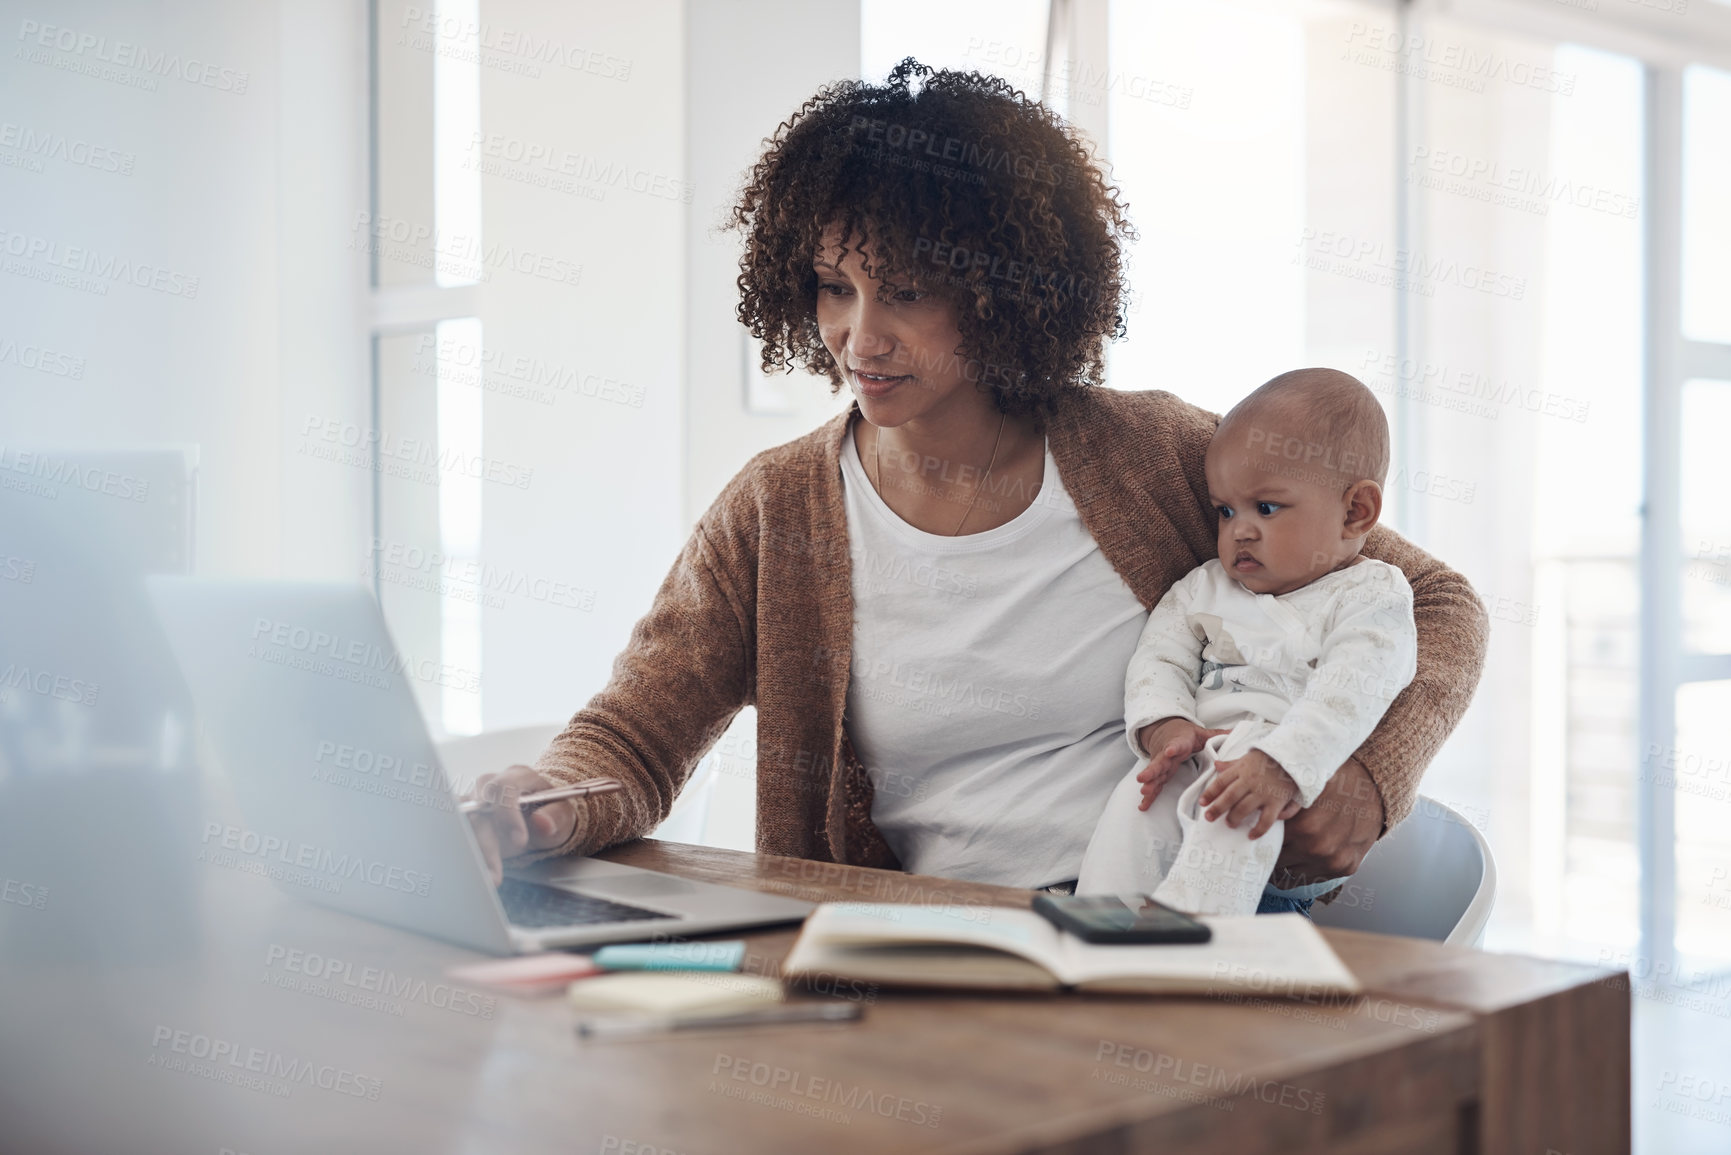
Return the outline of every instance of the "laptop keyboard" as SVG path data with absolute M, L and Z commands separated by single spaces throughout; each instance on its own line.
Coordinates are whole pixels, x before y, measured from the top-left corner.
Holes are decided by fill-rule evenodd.
M 509 922 L 522 927 L 535 928 L 671 919 L 675 916 L 518 879 L 505 878 L 498 892 Z

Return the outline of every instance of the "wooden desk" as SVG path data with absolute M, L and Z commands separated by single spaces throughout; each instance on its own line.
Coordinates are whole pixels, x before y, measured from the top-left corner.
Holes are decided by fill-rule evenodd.
M 207 870 L 202 931 L 182 954 L 150 963 L 10 962 L 0 1004 L 0 1151 L 456 1152 L 663 1155 L 787 1152 L 1065 1152 L 1568 1153 L 1629 1150 L 1629 993 L 1618 972 L 1349 932 L 1325 932 L 1372 993 L 1348 1005 L 1111 996 L 910 994 L 839 982 L 837 994 L 870 1003 L 863 1022 L 600 1043 L 576 1040 L 561 1000 L 491 999 L 448 987 L 442 971 L 473 953 L 293 901 L 254 876 Z M 809 899 L 1027 906 L 1025 891 L 644 840 L 608 852 L 607 859 Z M 795 935 L 791 929 L 745 934 L 749 970 L 775 974 Z M 232 1062 L 200 1061 L 219 1044 L 293 1077 L 252 1080 Z

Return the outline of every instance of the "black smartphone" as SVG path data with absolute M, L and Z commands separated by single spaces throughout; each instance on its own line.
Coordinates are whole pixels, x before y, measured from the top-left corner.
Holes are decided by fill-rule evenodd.
M 1198 920 L 1144 896 L 1072 896 L 1041 894 L 1034 898 L 1032 908 L 1048 921 L 1090 943 L 1113 944 L 1158 944 L 1205 943 L 1211 940 L 1211 928 Z

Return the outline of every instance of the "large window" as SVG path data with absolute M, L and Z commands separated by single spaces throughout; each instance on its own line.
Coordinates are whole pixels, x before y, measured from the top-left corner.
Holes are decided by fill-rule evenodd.
M 666 31 L 679 28 L 680 5 L 669 0 L 613 18 L 594 4 L 521 10 L 483 0 L 380 1 L 373 10 L 372 202 L 357 215 L 352 243 L 372 255 L 373 411 L 369 428 L 340 431 L 359 445 L 357 465 L 375 476 L 371 544 L 353 569 L 374 581 L 397 643 L 426 675 L 415 682 L 423 714 L 440 735 L 561 721 L 599 688 L 688 529 L 682 506 L 683 407 L 680 280 L 686 252 L 685 215 L 693 190 L 684 176 L 683 57 Z
M 1388 522 L 1468 574 L 1492 610 L 1493 649 L 1475 706 L 1426 777 L 1424 788 L 1490 834 L 1502 872 L 1492 943 L 1577 951 L 1632 946 L 1637 932 L 1638 860 L 1634 821 L 1636 558 L 1640 539 L 1641 67 L 1627 57 L 1507 36 L 1441 18 L 1403 24 L 1380 5 L 1126 2 L 1111 6 L 1110 158 L 1140 228 L 1129 338 L 1113 349 L 1112 380 L 1120 388 L 1164 388 L 1221 411 L 1274 373 L 1301 365 L 1328 364 L 1359 375 L 1384 401 L 1397 444 L 1388 490 Z M 1422 68 L 1409 47 L 1419 36 L 1436 59 L 1486 61 L 1483 68 Z M 1198 68 L 1195 44 L 1232 45 Z
M 1110 348 L 1110 384 L 1123 389 L 1161 388 L 1221 411 L 1277 371 L 1326 364 L 1357 374 L 1384 401 L 1396 442 L 1386 521 L 1471 578 L 1491 613 L 1490 657 L 1474 705 L 1425 776 L 1423 790 L 1484 830 L 1496 855 L 1500 889 L 1486 945 L 1628 965 L 1639 980 L 1638 1129 L 1651 1150 L 1706 1149 L 1702 1121 L 1648 1108 L 1663 1068 L 1723 1078 L 1698 1050 L 1703 1028 L 1731 1014 L 1731 635 L 1731 517 L 1723 510 L 1723 440 L 1731 406 L 1731 74 L 1683 59 L 1731 57 L 1731 13 L 1722 5 L 1387 4 L 1333 0 L 1126 0 L 1054 3 L 1048 44 L 1027 44 L 1038 15 L 1009 5 L 1000 24 L 980 5 L 961 28 L 889 0 L 865 2 L 866 74 L 904 54 L 996 72 L 1054 100 L 1101 148 L 1141 235 L 1130 251 L 1129 337 Z

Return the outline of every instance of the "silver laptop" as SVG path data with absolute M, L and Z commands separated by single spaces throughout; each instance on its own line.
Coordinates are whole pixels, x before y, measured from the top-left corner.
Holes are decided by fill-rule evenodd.
M 560 858 L 511 873 L 497 891 L 489 882 L 480 852 L 419 712 L 408 677 L 436 677 L 438 669 L 399 656 L 372 595 L 361 586 L 149 578 L 151 595 L 217 757 L 232 783 L 247 825 L 202 822 L 201 847 L 212 858 L 270 876 L 286 891 L 327 906 L 495 954 L 595 943 L 680 936 L 797 921 L 813 910 L 812 904 L 593 859 Z

